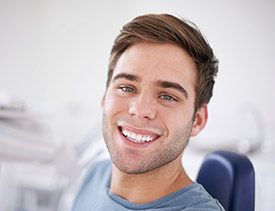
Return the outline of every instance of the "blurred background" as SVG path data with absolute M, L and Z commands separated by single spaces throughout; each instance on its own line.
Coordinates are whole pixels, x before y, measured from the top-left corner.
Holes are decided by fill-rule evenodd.
M 275 170 L 275 116 L 274 112 L 275 104 L 275 39 L 275 2 L 271 0 L 215 0 L 209 1 L 187 0 L 132 1 L 122 0 L 112 1 L 102 0 L 98 1 L 92 0 L 76 1 L 66 0 L 0 0 L 0 205 L 0 211 L 42 211 L 69 210 L 73 199 L 88 166 L 96 160 L 108 157 L 101 136 L 101 114 L 100 101 L 104 91 L 109 53 L 114 39 L 123 25 L 136 16 L 146 13 L 170 13 L 195 22 L 211 44 L 220 62 L 219 72 L 212 100 L 209 106 L 209 121 L 204 131 L 190 142 L 183 161 L 191 177 L 195 179 L 200 164 L 207 153 L 217 149 L 226 149 L 247 154 L 253 163 L 256 171 L 256 211 L 275 210 L 274 200 Z

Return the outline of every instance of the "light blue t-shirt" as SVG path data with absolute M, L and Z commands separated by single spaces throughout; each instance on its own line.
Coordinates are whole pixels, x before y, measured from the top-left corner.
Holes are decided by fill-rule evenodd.
M 110 192 L 111 163 L 110 161 L 100 161 L 92 166 L 74 203 L 73 211 L 125 211 L 138 210 L 155 211 L 159 210 L 164 211 L 178 211 L 182 210 L 187 211 L 224 211 L 224 210 L 217 200 L 213 199 L 200 184 L 194 183 L 177 191 L 150 203 L 142 204 L 138 204 L 132 203 Z

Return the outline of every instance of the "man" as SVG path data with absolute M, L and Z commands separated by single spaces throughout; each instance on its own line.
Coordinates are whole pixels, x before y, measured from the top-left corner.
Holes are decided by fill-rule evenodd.
M 102 161 L 92 166 L 76 200 L 73 209 L 74 211 L 145 210 L 164 210 L 168 211 L 181 210 L 196 210 L 204 211 L 223 210 L 220 204 L 205 191 L 202 186 L 192 181 L 187 175 L 181 162 L 183 153 L 190 137 L 198 134 L 205 126 L 208 116 L 207 105 L 212 95 L 212 91 L 217 70 L 217 61 L 210 47 L 196 27 L 185 21 L 167 14 L 156 15 L 152 14 L 137 17 L 124 26 L 114 43 L 111 53 L 106 90 L 102 101 L 103 115 L 103 136 L 112 161 Z

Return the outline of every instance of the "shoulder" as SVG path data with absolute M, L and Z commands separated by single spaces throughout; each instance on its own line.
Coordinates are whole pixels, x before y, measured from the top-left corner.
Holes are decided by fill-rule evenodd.
M 105 161 L 99 161 L 91 165 L 86 174 L 84 181 L 83 181 L 81 186 L 75 199 L 74 202 L 73 210 L 87 210 L 86 208 L 91 206 L 92 201 L 96 201 L 103 196 L 106 195 L 107 190 L 109 186 L 111 174 L 111 161 L 107 160 L 103 160 Z
M 104 160 L 100 161 L 96 161 L 98 162 L 92 164 L 89 168 L 86 174 L 85 178 L 84 183 L 88 182 L 91 178 L 99 177 L 102 178 L 102 176 L 109 176 L 109 174 L 111 171 L 111 161 L 109 160 Z
M 109 160 L 101 160 L 103 161 L 98 161 L 92 164 L 87 171 L 85 175 L 80 189 L 80 193 L 87 189 L 91 190 L 90 188 L 93 187 L 105 187 L 108 185 L 111 173 L 111 161 Z M 94 188 L 91 189 L 93 190 Z
M 194 183 L 188 187 L 186 191 L 182 194 L 182 197 L 184 197 L 187 208 L 186 211 L 200 210 L 203 211 L 224 211 L 223 207 L 221 206 L 219 202 L 210 195 L 203 187 L 203 186 L 197 183 Z

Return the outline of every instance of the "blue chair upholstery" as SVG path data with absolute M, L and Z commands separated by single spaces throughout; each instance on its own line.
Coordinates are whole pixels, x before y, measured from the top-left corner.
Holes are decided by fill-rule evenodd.
M 232 152 L 226 151 L 216 151 L 207 155 L 203 162 L 198 174 L 197 178 L 197 182 L 203 185 L 206 190 L 215 198 L 222 204 L 226 211 L 254 211 L 255 203 L 255 174 L 253 166 L 249 159 L 244 155 Z

